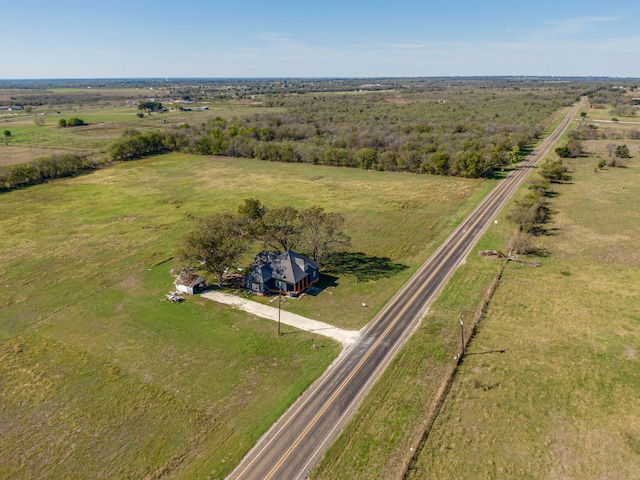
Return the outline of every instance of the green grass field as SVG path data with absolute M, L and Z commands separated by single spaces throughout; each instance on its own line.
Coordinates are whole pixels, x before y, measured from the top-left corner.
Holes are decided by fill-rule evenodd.
M 627 161 L 627 168 L 607 168 L 595 174 L 593 157 L 568 160 L 572 182 L 554 187 L 558 194 L 552 201 L 553 219 L 549 227 L 551 234 L 537 239 L 540 250 L 547 253 L 539 270 L 510 264 L 469 352 L 459 370 L 441 414 L 420 451 L 409 478 L 575 478 L 588 479 L 640 477 L 640 407 L 636 400 L 640 394 L 640 374 L 638 354 L 640 347 L 640 287 L 638 281 L 639 256 L 636 241 L 640 215 L 640 142 L 626 140 L 635 158 Z M 485 349 L 503 349 L 504 353 L 485 354 Z M 593 147 L 611 142 L 606 139 L 594 143 Z
M 253 443 L 339 352 L 337 344 L 285 327 L 285 335 L 277 338 L 273 324 L 196 297 L 177 305 L 164 301 L 164 294 L 172 289 L 171 259 L 179 238 L 193 226 L 195 217 L 217 211 L 234 211 L 246 197 L 258 197 L 267 205 L 293 204 L 302 209 L 315 204 L 345 214 L 354 249 L 373 259 L 384 258 L 404 267 L 388 277 L 358 279 L 348 273 L 330 277 L 323 293 L 290 302 L 285 308 L 349 328 L 360 328 L 483 194 L 493 182 L 444 178 L 200 156 L 166 155 L 121 164 L 86 175 L 8 192 L 0 196 L 0 349 L 3 384 L 0 414 L 5 435 L 0 440 L 1 478 L 31 477 L 58 478 L 71 471 L 80 477 L 222 478 Z M 362 300 L 375 307 L 363 310 Z
M 269 207 L 291 204 L 301 210 L 316 204 L 346 217 L 346 233 L 352 237 L 353 266 L 323 275 L 320 294 L 286 301 L 282 308 L 345 328 L 359 329 L 371 318 L 496 182 L 238 159 L 171 154 L 121 164 L 77 177 L 0 194 L 0 422 L 0 478 L 95 478 L 223 478 L 270 425 L 337 355 L 339 345 L 289 327 L 277 338 L 274 324 L 197 297 L 176 305 L 163 300 L 173 281 L 169 274 L 176 245 L 198 216 L 220 211 L 234 212 L 246 197 L 258 198 Z M 413 466 L 411 478 L 481 477 L 494 478 L 616 478 L 611 466 L 620 463 L 627 478 L 638 476 L 633 461 L 640 457 L 639 410 L 626 399 L 638 397 L 638 256 L 633 233 L 638 224 L 638 144 L 624 139 L 635 157 L 626 168 L 592 172 L 599 156 L 605 155 L 606 141 L 586 144 L 597 155 L 573 161 L 573 183 L 556 187 L 550 236 L 539 238 L 543 267 L 535 270 L 509 265 L 488 317 L 461 368 L 447 403 Z M 313 478 L 397 478 L 417 447 L 443 380 L 452 372 L 459 349 L 459 311 L 469 320 L 502 264 L 477 256 L 478 249 L 505 249 L 514 227 L 500 216 L 452 279 L 414 336 L 390 366 L 318 468 Z M 214 102 L 208 111 L 171 112 L 138 118 L 134 107 L 115 107 L 105 100 L 103 107 L 74 105 L 47 112 L 45 126 L 37 126 L 29 115 L 0 117 L 0 125 L 13 134 L 0 149 L 0 166 L 58 149 L 98 153 L 127 128 L 151 130 L 170 123 L 203 123 L 218 115 L 228 119 L 279 109 L 248 100 Z M 57 128 L 57 120 L 76 116 L 90 123 L 87 127 Z M 243 260 L 244 267 L 262 247 L 256 244 Z M 80 95 L 81 89 L 57 89 L 51 93 Z M 503 354 L 484 355 L 484 347 L 505 349 Z M 604 124 L 601 131 L 636 126 Z

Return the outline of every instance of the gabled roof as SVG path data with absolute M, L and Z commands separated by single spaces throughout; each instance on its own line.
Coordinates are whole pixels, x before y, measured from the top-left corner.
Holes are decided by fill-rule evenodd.
M 175 285 L 180 285 L 188 287 L 193 287 L 198 284 L 205 281 L 203 277 L 196 275 L 188 273 L 182 272 L 176 278 L 174 282 Z

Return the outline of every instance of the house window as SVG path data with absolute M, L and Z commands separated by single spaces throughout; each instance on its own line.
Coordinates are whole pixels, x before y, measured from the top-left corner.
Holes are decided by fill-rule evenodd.
M 312 279 L 315 279 L 317 275 L 318 272 L 314 270 L 312 274 Z

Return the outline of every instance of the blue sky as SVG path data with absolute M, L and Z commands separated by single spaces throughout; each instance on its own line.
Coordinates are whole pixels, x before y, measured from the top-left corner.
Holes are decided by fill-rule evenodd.
M 0 9 L 0 78 L 242 77 L 360 77 L 514 75 L 604 76 L 640 77 L 640 0 L 580 1 L 557 0 L 517 1 L 434 1 L 386 0 L 357 1 L 317 0 L 279 1 L 129 0 L 79 1 L 71 0 L 32 0 L 6 2 Z

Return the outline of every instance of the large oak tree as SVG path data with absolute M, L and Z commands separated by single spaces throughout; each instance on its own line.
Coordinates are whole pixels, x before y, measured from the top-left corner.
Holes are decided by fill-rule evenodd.
M 242 233 L 242 223 L 239 218 L 227 213 L 218 213 L 199 219 L 195 229 L 184 236 L 181 241 L 177 254 L 178 259 L 186 266 L 215 276 L 220 286 L 222 286 L 224 270 L 236 264 L 239 258 L 246 251 L 246 245 Z

